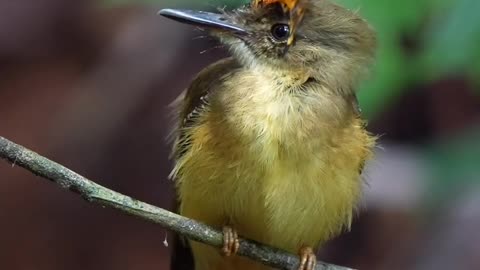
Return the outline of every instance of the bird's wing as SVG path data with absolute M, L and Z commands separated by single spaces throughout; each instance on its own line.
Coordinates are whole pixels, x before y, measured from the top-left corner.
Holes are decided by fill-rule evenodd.
M 356 93 L 354 93 L 350 96 L 350 100 L 351 102 L 352 108 L 357 117 L 361 118 L 361 113 L 362 111 L 357 97 Z
M 173 246 L 170 264 L 170 270 L 194 270 L 194 264 L 193 255 L 189 243 L 181 236 L 176 234 L 174 235 Z
M 362 118 L 362 111 L 357 97 L 356 93 L 354 93 L 350 96 L 349 100 L 351 101 L 352 109 L 357 118 Z M 360 165 L 358 171 L 360 175 L 362 174 L 365 166 L 365 161 L 363 161 Z
M 215 63 L 206 68 L 198 74 L 192 82 L 189 88 L 180 95 L 172 105 L 175 107 L 176 121 L 176 126 L 173 132 L 174 139 L 173 156 L 175 160 L 180 159 L 188 150 L 190 145 L 186 136 L 186 129 L 197 124 L 198 119 L 198 115 L 202 113 L 208 103 L 209 96 L 223 88 L 219 87 L 228 74 L 235 72 L 236 69 L 240 68 L 239 64 L 232 58 L 226 58 Z M 175 235 L 173 246 L 170 269 L 173 270 L 194 270 L 194 264 L 193 257 L 189 243 L 186 239 L 179 235 Z M 177 208 L 179 204 L 177 200 L 176 204 Z
M 189 149 L 189 144 L 185 137 L 185 130 L 195 125 L 198 119 L 198 115 L 202 113 L 209 101 L 209 96 L 213 94 L 213 91 L 217 91 L 222 88 L 218 86 L 226 79 L 227 75 L 232 73 L 241 67 L 240 66 L 237 61 L 232 58 L 227 58 L 217 62 L 202 70 L 192 82 L 189 88 L 181 94 L 173 104 L 176 109 L 176 126 L 173 134 L 175 139 L 173 151 L 173 156 L 176 161 Z

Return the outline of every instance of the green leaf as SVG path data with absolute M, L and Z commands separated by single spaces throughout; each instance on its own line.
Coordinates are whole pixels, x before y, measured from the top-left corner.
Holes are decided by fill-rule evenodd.
M 425 42 L 426 50 L 420 59 L 428 72 L 429 78 L 436 78 L 447 73 L 475 73 L 479 68 L 478 62 L 480 61 L 480 21 L 478 18 L 478 12 L 480 9 L 480 1 L 476 0 L 458 0 L 451 7 L 449 12 L 443 16 L 435 18 L 437 19 L 431 22 L 429 31 L 425 37 Z

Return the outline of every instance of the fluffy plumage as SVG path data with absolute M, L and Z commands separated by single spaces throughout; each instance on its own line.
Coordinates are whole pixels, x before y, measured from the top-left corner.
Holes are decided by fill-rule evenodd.
M 326 1 L 310 1 L 305 18 L 298 29 L 298 40 L 285 54 L 279 53 L 281 45 L 271 40 L 267 30 L 282 17 L 273 10 L 262 11 L 261 18 L 258 12 L 247 8 L 228 14 L 230 20 L 243 23 L 251 35 L 239 38 L 220 32 L 214 33 L 226 44 L 230 44 L 234 57 L 219 61 L 202 71 L 178 100 L 179 120 L 174 149 L 176 163 L 172 175 L 176 182 L 180 204 L 179 210 L 181 214 L 219 228 L 228 224 L 237 229 L 240 235 L 295 253 L 304 245 L 315 247 L 350 227 L 355 207 L 361 193 L 360 173 L 364 163 L 369 157 L 375 140 L 365 129 L 357 108 L 354 86 L 373 56 L 375 36 L 372 30 L 358 15 Z M 270 269 L 262 265 L 240 257 L 223 258 L 217 249 L 191 241 L 196 270 Z

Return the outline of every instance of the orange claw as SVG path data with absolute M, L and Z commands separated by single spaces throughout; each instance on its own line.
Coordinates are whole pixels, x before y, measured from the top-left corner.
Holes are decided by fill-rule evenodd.
M 239 238 L 236 230 L 231 227 L 227 226 L 223 226 L 223 243 L 222 254 L 225 256 L 230 256 L 235 255 L 238 251 L 240 245 L 239 242 Z
M 312 248 L 307 246 L 305 246 L 300 249 L 299 253 L 300 259 L 300 264 L 298 270 L 314 270 L 316 265 L 316 256 Z

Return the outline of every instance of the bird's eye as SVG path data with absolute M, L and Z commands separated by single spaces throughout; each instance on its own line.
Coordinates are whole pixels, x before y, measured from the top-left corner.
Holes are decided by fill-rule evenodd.
M 290 34 L 290 29 L 289 25 L 285 24 L 275 24 L 271 29 L 271 33 L 274 38 L 279 41 L 283 41 L 287 40 Z

